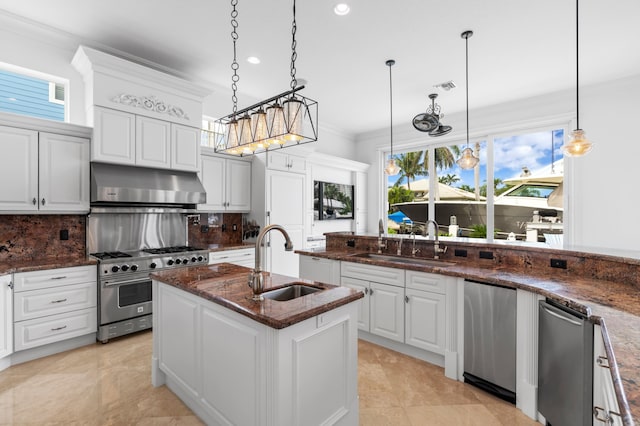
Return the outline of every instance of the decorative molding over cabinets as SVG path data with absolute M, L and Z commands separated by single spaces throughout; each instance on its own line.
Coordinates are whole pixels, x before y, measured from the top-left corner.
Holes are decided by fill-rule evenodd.
M 167 114 L 171 116 L 187 120 L 191 119 L 182 108 L 168 104 L 154 96 L 140 96 L 122 93 L 110 99 L 114 102 L 134 107 L 144 108 L 143 109 L 156 112 L 162 114 Z

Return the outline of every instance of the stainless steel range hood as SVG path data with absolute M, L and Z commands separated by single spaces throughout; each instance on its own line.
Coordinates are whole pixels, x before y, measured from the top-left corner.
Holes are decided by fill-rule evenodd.
M 103 207 L 136 208 L 148 211 L 152 208 L 161 209 L 166 208 L 188 210 L 194 210 L 197 204 L 206 203 L 206 192 L 196 173 L 190 172 L 100 163 L 91 163 L 91 203 L 92 211 L 96 211 L 96 207 Z

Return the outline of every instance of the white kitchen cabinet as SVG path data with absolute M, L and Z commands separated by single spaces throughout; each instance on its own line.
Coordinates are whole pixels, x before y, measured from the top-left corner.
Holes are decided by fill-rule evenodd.
M 228 263 L 253 268 L 255 267 L 255 248 L 247 248 L 245 249 L 238 249 L 210 252 L 209 257 L 209 265 L 223 263 Z
M 28 212 L 85 212 L 89 210 L 89 155 L 90 143 L 88 139 L 72 136 L 5 127 L 0 127 L 0 149 L 4 153 L 0 158 L 0 178 L 6 183 L 0 187 L 0 209 L 5 211 Z
M 446 295 L 447 277 L 435 274 L 406 270 L 406 282 L 405 301 L 406 305 L 405 318 L 405 343 L 435 353 L 444 355 L 445 351 L 446 313 Z
M 97 332 L 97 282 L 96 265 L 85 266 L 16 273 L 14 275 L 14 286 L 13 309 L 14 313 L 13 330 L 15 352 Z
M 125 112 L 96 106 L 94 109 L 94 129 L 92 141 L 91 160 L 96 161 L 129 165 L 134 165 L 136 161 L 136 119 L 134 114 Z
M 206 424 L 269 425 L 306 425 L 331 424 L 354 425 L 358 423 L 357 376 L 357 330 L 354 319 L 356 304 L 350 303 L 282 329 L 274 329 L 222 306 L 169 285 L 154 280 L 154 331 L 152 365 L 152 382 L 154 386 L 166 385 L 184 401 Z
M 135 116 L 136 141 L 135 146 L 135 164 L 140 166 L 160 168 L 169 168 L 171 165 L 171 123 L 165 121 L 142 116 Z
M 614 388 L 608 357 L 605 350 L 602 329 L 599 325 L 594 325 L 594 353 L 593 392 L 593 402 L 594 406 L 593 410 L 594 416 L 593 424 L 597 425 L 601 424 L 608 425 L 622 426 L 623 424 L 617 399 Z
M 94 110 L 94 133 L 92 145 L 92 160 L 103 162 L 158 168 L 163 168 L 187 171 L 199 171 L 199 129 L 145 116 L 138 115 L 122 111 L 96 106 Z
M 248 212 L 251 208 L 251 163 L 247 161 L 228 159 L 216 156 L 202 155 L 201 162 L 200 177 L 207 194 L 207 199 L 205 204 L 198 205 L 198 209 L 204 211 Z
M 0 276 L 0 360 L 13 352 L 13 311 L 12 288 L 12 275 L 8 275 Z M 0 364 L 0 370 L 3 368 Z
M 336 285 L 340 285 L 340 261 L 312 256 L 299 256 L 299 274 L 300 278 Z
M 347 277 L 341 277 L 341 285 L 349 288 L 363 292 L 364 297 L 358 300 L 360 301 L 358 311 L 357 321 L 358 325 L 358 329 L 369 332 L 370 330 L 370 308 L 369 289 L 370 285 L 368 281 Z
M 267 166 L 269 169 L 276 170 L 299 173 L 306 173 L 306 159 L 301 156 L 271 151 L 267 151 Z

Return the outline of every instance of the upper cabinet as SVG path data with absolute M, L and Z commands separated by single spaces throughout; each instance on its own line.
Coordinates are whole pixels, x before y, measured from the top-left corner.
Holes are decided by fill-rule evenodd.
M 237 160 L 225 158 L 218 156 L 202 155 L 200 177 L 207 194 L 207 203 L 198 205 L 198 209 L 203 211 L 222 212 L 248 212 L 251 208 L 251 162 L 243 160 Z
M 89 160 L 90 140 L 85 138 L 4 126 L 0 126 L 0 150 L 3 154 L 0 158 L 0 178 L 4 183 L 0 188 L 0 211 L 21 212 L 27 213 L 40 212 L 72 213 L 89 211 Z
M 152 118 L 101 107 L 94 107 L 94 133 L 92 155 L 92 161 L 98 161 L 112 163 L 189 171 L 199 171 L 199 143 L 200 129 Z
M 199 171 L 200 139 L 200 128 L 202 121 L 202 101 L 211 91 L 180 78 L 80 45 L 71 63 L 83 75 L 88 123 L 94 127 L 91 160 L 121 164 L 189 171 Z
M 305 157 L 290 154 L 268 151 L 267 156 L 267 168 L 274 170 L 278 170 L 291 172 L 304 173 L 306 172 L 306 161 Z

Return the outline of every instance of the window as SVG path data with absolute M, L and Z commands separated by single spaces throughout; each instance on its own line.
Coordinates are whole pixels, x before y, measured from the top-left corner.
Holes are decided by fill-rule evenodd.
M 224 134 L 225 129 L 221 124 L 216 122 L 216 119 L 209 117 L 204 116 L 202 120 L 201 144 L 201 146 L 215 148 L 215 141 L 219 139 L 218 134 Z
M 455 162 L 466 145 L 454 143 L 429 146 L 426 150 L 402 152 L 395 157 L 402 170 L 398 176 L 387 177 L 390 220 L 396 232 L 413 232 L 422 231 L 422 225 L 428 218 L 435 218 L 441 235 L 448 235 L 475 238 L 520 240 L 557 243 L 563 232 L 563 207 L 562 203 L 563 169 L 563 158 L 561 152 L 565 131 L 562 127 L 532 131 L 525 131 L 507 135 L 493 135 L 483 140 L 472 141 L 470 145 L 480 162 L 473 170 L 463 170 Z
M 65 121 L 65 83 L 39 73 L 14 67 L 10 70 L 0 67 L 0 111 L 59 121 Z

